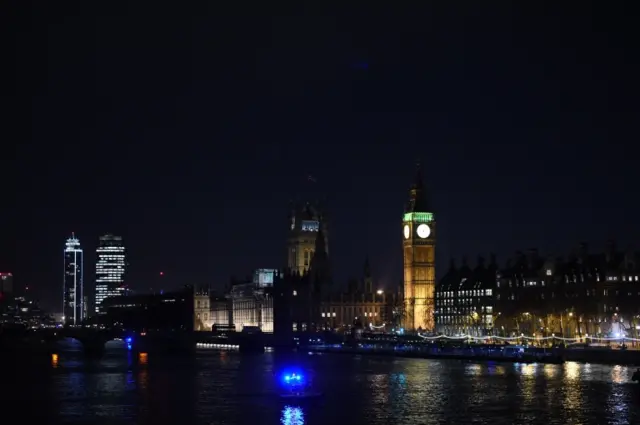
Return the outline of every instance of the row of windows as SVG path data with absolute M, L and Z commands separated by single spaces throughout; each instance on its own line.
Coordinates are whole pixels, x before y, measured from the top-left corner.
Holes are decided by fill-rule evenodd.
M 473 323 L 470 316 L 442 316 L 435 318 L 439 323 L 446 324 L 468 324 Z M 491 316 L 487 315 L 483 317 L 482 323 L 487 326 L 492 326 L 493 320 Z
M 444 291 L 436 293 L 437 297 L 439 295 L 440 298 L 451 298 L 465 296 L 492 296 L 492 289 L 481 289 L 477 290 L 472 290 L 450 291 Z
M 602 296 L 606 297 L 611 296 L 619 296 L 621 291 L 617 290 L 612 293 L 606 289 L 602 291 Z M 587 289 L 584 294 L 588 297 L 594 297 L 598 296 L 595 289 Z M 573 298 L 577 297 L 581 294 L 577 292 L 567 292 L 563 294 L 567 298 Z M 623 291 L 622 294 L 630 297 L 635 295 L 640 296 L 640 292 Z M 515 299 L 515 294 L 506 294 L 506 299 Z M 539 295 L 540 299 L 545 299 L 545 293 L 540 292 Z M 550 298 L 556 298 L 556 292 L 550 292 Z M 501 296 L 499 293 L 496 297 L 497 301 L 501 299 Z
M 487 301 L 479 298 L 458 298 L 456 299 L 452 299 L 436 300 L 436 305 L 447 305 L 451 306 L 455 304 L 456 305 L 469 305 L 481 302 L 485 302 Z
M 630 276 L 624 275 L 620 277 L 618 276 L 606 276 L 605 280 L 608 281 L 613 282 L 621 280 L 626 282 L 639 281 L 639 276 Z M 518 283 L 522 283 L 523 285 L 534 286 L 539 282 L 541 286 L 545 285 L 545 280 L 531 280 L 527 281 L 522 277 L 520 278 L 514 278 L 516 287 Z M 585 282 L 585 274 L 579 275 L 565 275 L 564 279 L 566 283 L 570 283 Z M 596 281 L 599 282 L 601 277 L 598 273 L 595 276 Z M 547 270 L 547 276 L 551 276 L 552 274 L 551 270 Z M 509 281 L 509 286 L 512 286 L 514 283 L 510 278 Z M 587 279 L 591 278 L 591 275 L 587 275 Z M 498 280 L 498 287 L 500 282 Z
M 337 316 L 336 312 L 322 312 L 321 315 L 322 318 L 327 317 L 327 318 L 331 317 L 335 317 Z M 378 316 L 378 312 L 365 312 L 363 313 L 364 317 L 376 317 Z
M 639 281 L 639 276 L 628 276 L 624 275 L 626 276 L 622 276 L 622 281 Z M 607 281 L 617 281 L 619 277 L 615 276 L 607 276 Z
M 464 308 L 460 308 L 460 309 L 453 307 L 444 307 L 435 312 L 459 314 L 468 313 L 470 313 L 475 311 L 474 309 Z M 479 310 L 483 313 L 493 313 L 493 307 L 491 306 L 482 306 Z

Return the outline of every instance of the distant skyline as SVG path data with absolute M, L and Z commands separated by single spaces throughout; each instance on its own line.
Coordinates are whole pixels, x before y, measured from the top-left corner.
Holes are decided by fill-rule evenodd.
M 254 268 L 284 267 L 289 199 L 325 196 L 330 216 L 331 264 L 337 283 L 360 275 L 367 255 L 376 285 L 393 286 L 402 280 L 402 217 L 418 157 L 423 159 L 426 188 L 437 219 L 437 276 L 443 276 L 451 257 L 472 259 L 495 252 L 501 264 L 516 251 L 536 247 L 541 254 L 563 255 L 583 240 L 597 251 L 613 238 L 621 249 L 640 240 L 637 160 L 633 152 L 640 109 L 635 15 L 558 3 L 553 7 L 472 3 L 425 5 L 405 15 L 320 17 L 307 15 L 236 17 L 203 12 L 189 20 L 176 19 L 175 8 L 161 20 L 140 19 L 148 10 L 133 4 L 125 16 L 76 15 L 58 19 L 49 14 L 34 16 L 24 33 L 14 37 L 16 106 L 11 112 L 24 115 L 26 120 L 8 118 L 5 139 L 16 142 L 2 180 L 18 191 L 0 211 L 5 230 L 0 239 L 0 272 L 12 272 L 17 288 L 28 284 L 47 309 L 60 305 L 60 245 L 72 231 L 81 238 L 85 252 L 86 285 L 93 281 L 97 237 L 108 232 L 122 236 L 127 245 L 127 279 L 133 290 L 170 289 L 186 284 L 208 284 L 221 289 L 232 276 L 249 276 Z

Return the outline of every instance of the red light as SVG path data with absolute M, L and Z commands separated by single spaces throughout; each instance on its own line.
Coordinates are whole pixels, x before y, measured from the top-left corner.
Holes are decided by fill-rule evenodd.
M 160 276 L 163 276 L 164 274 L 164 272 L 160 272 Z

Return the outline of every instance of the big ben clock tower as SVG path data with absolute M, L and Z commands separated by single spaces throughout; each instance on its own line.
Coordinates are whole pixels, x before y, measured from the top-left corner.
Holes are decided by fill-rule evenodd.
M 410 191 L 410 199 L 403 216 L 402 225 L 404 268 L 404 300 L 405 310 L 404 325 L 407 330 L 417 331 L 433 331 L 435 327 L 434 319 L 435 299 L 435 259 L 436 229 L 435 216 L 428 202 L 424 187 L 420 163 L 418 165 L 416 179 Z

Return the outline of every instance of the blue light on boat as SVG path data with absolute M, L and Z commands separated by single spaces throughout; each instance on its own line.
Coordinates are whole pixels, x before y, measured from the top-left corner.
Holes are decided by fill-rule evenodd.
M 303 384 L 305 380 L 305 378 L 303 374 L 298 372 L 287 372 L 282 375 L 282 383 L 287 386 L 295 386 Z
M 131 337 L 127 337 L 126 340 L 125 340 L 127 344 L 131 344 L 132 343 L 132 339 Z
M 296 382 L 297 381 L 301 381 L 303 376 L 295 374 L 287 375 L 285 377 L 285 381 L 289 382 L 292 381 Z

